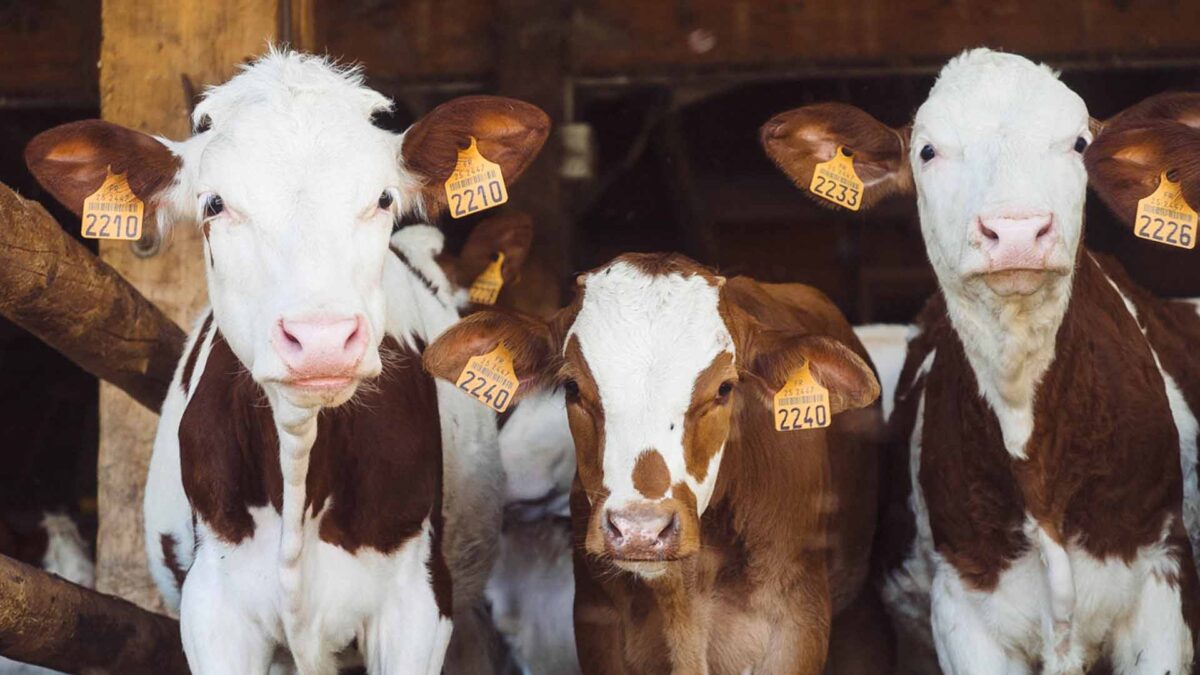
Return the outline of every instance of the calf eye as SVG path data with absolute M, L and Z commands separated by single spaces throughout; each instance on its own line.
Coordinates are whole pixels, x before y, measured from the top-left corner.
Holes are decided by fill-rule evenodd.
M 1083 153 L 1086 148 L 1088 144 L 1087 140 L 1081 136 L 1076 139 L 1074 146 L 1074 150 L 1079 153 Z
M 394 199 L 391 193 L 385 190 L 379 198 L 378 205 L 380 209 L 387 210 L 393 205 Z
M 719 386 L 717 394 L 718 394 L 718 399 L 727 399 L 734 389 L 734 383 L 731 381 L 725 381 Z
M 204 206 L 204 219 L 215 217 L 224 211 L 224 204 L 222 199 L 219 195 L 213 194 L 206 199 Z
M 919 155 L 923 162 L 927 162 L 931 160 L 935 157 L 935 150 L 931 144 L 924 145 L 919 154 Z
M 573 379 L 569 379 L 564 381 L 562 386 L 568 400 L 574 401 L 578 399 L 579 395 L 579 387 L 577 381 Z

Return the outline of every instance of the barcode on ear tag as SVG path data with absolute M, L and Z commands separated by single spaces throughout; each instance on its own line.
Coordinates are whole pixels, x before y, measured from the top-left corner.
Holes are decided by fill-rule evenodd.
M 1140 238 L 1190 250 L 1196 246 L 1197 224 L 1197 212 L 1188 205 L 1177 182 L 1172 182 L 1168 177 L 1167 172 L 1162 172 L 1157 190 L 1139 201 L 1135 219 L 1135 234 Z
M 495 305 L 504 284 L 502 273 L 502 267 L 505 257 L 503 252 L 497 252 L 496 257 L 475 280 L 469 290 L 469 298 L 472 303 L 487 305 Z
M 839 145 L 832 159 L 816 165 L 809 188 L 812 193 L 828 201 L 853 211 L 860 209 L 864 185 L 855 171 L 851 154 L 843 147 Z
M 95 239 L 126 240 L 136 240 L 141 237 L 144 217 L 144 202 L 133 193 L 125 174 L 114 174 L 108 170 L 106 179 L 99 188 L 84 200 L 81 221 L 81 233 L 84 238 Z
M 520 383 L 515 373 L 511 352 L 501 343 L 488 353 L 470 358 L 454 385 L 499 414 L 503 413 L 508 407 Z
M 832 421 L 828 390 L 815 380 L 810 371 L 809 363 L 807 360 L 803 366 L 792 372 L 787 381 L 774 396 L 773 410 L 776 431 L 794 431 L 828 427 Z
M 445 184 L 445 191 L 450 214 L 454 218 L 461 218 L 505 203 L 508 199 L 507 189 L 501 169 L 499 165 L 484 158 L 479 152 L 475 138 L 471 136 L 469 147 L 459 151 L 455 168 L 451 173 Z

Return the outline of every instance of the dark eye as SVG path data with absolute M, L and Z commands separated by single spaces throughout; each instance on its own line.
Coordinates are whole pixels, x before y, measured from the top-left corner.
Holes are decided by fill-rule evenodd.
M 577 381 L 573 379 L 565 380 L 562 385 L 567 398 L 570 401 L 574 401 L 578 399 L 579 395 L 579 387 Z
M 218 195 L 214 194 L 209 196 L 204 205 L 204 219 L 215 217 L 224 211 L 224 204 L 222 198 Z
M 724 399 L 729 397 L 733 390 L 735 385 L 732 381 L 725 381 L 719 386 L 717 394 L 718 394 L 718 399 Z
M 928 162 L 934 158 L 936 153 L 932 145 L 930 144 L 924 145 L 919 154 L 919 155 L 923 162 Z
M 1074 150 L 1078 153 L 1083 153 L 1086 148 L 1088 144 L 1087 140 L 1081 136 L 1076 139 L 1074 146 Z
M 380 209 L 387 210 L 393 205 L 394 201 L 392 194 L 388 191 L 384 191 L 379 198 L 378 205 Z

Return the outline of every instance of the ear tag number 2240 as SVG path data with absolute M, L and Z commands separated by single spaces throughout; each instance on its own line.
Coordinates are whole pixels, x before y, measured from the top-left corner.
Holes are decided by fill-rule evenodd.
M 810 371 L 809 362 L 806 361 L 802 367 L 792 372 L 784 386 L 775 394 L 773 411 L 775 419 L 775 428 L 779 431 L 794 431 L 828 427 L 831 422 L 829 398 L 828 390 L 815 380 Z
M 136 240 L 141 237 L 144 213 L 144 202 L 133 193 L 125 174 L 114 174 L 108 170 L 106 179 L 99 188 L 84 200 L 82 213 L 81 232 L 83 237 L 91 239 Z
M 509 198 L 501 169 L 499 165 L 484 158 L 479 152 L 475 138 L 471 136 L 469 147 L 459 151 L 455 168 L 451 173 L 445 184 L 445 190 L 451 217 L 458 219 L 506 203 Z
M 812 193 L 839 206 L 855 211 L 860 209 L 864 185 L 855 172 L 851 153 L 839 145 L 832 159 L 816 165 L 809 188 Z
M 511 352 L 502 344 L 498 344 L 491 352 L 469 358 L 456 382 L 455 386 L 498 413 L 503 413 L 508 407 L 519 385 L 519 381 L 515 373 Z
M 1183 196 L 1179 183 L 1171 181 L 1166 172 L 1162 172 L 1157 190 L 1139 201 L 1135 219 L 1135 233 L 1138 237 L 1159 243 L 1192 250 L 1196 246 L 1197 226 L 1197 212 L 1188 205 Z

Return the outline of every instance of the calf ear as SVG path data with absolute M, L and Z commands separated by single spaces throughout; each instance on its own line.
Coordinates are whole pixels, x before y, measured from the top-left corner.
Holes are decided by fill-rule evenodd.
M 401 152 L 405 168 L 418 176 L 422 182 L 422 199 L 426 214 L 430 217 L 436 216 L 446 205 L 444 185 L 456 165 L 459 150 L 469 147 L 471 137 L 476 139 L 478 152 L 486 159 L 499 165 L 506 184 L 514 183 L 537 155 L 549 134 L 550 121 L 547 115 L 536 106 L 510 98 L 490 96 L 471 96 L 454 99 L 437 107 L 419 120 L 404 133 Z
M 517 278 L 528 256 L 533 240 L 533 222 L 528 214 L 518 211 L 508 211 L 482 220 L 471 232 L 463 248 L 456 267 L 457 282 L 462 286 L 470 285 L 495 257 L 497 253 L 503 253 L 505 257 L 500 271 L 506 284 Z
M 1171 179 L 1179 182 L 1185 199 L 1192 208 L 1200 210 L 1200 93 L 1170 93 L 1152 96 L 1098 125 L 1099 131 L 1084 157 L 1091 186 L 1110 209 L 1131 228 L 1134 224 L 1138 202 L 1156 190 L 1163 172 L 1168 172 Z
M 838 148 L 843 147 L 852 153 L 855 171 L 864 185 L 863 206 L 869 208 L 885 197 L 894 194 L 913 194 L 913 183 L 907 153 L 909 129 L 893 129 L 856 107 L 837 103 L 825 103 L 801 107 L 775 116 L 764 125 L 760 132 L 760 140 L 767 154 L 786 175 L 806 194 L 810 194 L 809 189 L 816 165 L 833 158 Z M 820 203 L 832 206 L 828 201 L 814 197 Z
M 424 352 L 423 361 L 426 370 L 434 376 L 452 383 L 457 381 L 468 361 L 473 357 L 487 354 L 503 343 L 513 357 L 513 367 L 519 382 L 514 401 L 545 386 L 551 379 L 555 361 L 552 336 L 549 325 L 539 319 L 513 313 L 494 311 L 480 311 L 465 318 L 449 328 L 431 343 Z
M 39 183 L 60 202 L 76 214 L 81 214 L 84 200 L 99 188 L 110 171 L 115 174 L 125 174 L 132 190 L 146 205 L 145 219 L 149 220 L 157 198 L 175 179 L 181 165 L 180 159 L 164 144 L 149 135 L 101 120 L 85 120 L 55 127 L 36 136 L 25 149 L 25 162 Z
M 870 405 L 879 397 L 880 386 L 870 366 L 859 356 L 839 341 L 828 337 L 804 335 L 781 331 L 765 331 L 754 336 L 749 351 L 748 366 L 743 366 L 742 371 L 765 404 L 772 408 L 775 395 L 785 384 L 793 372 L 808 362 L 813 378 L 828 390 L 833 414 Z

